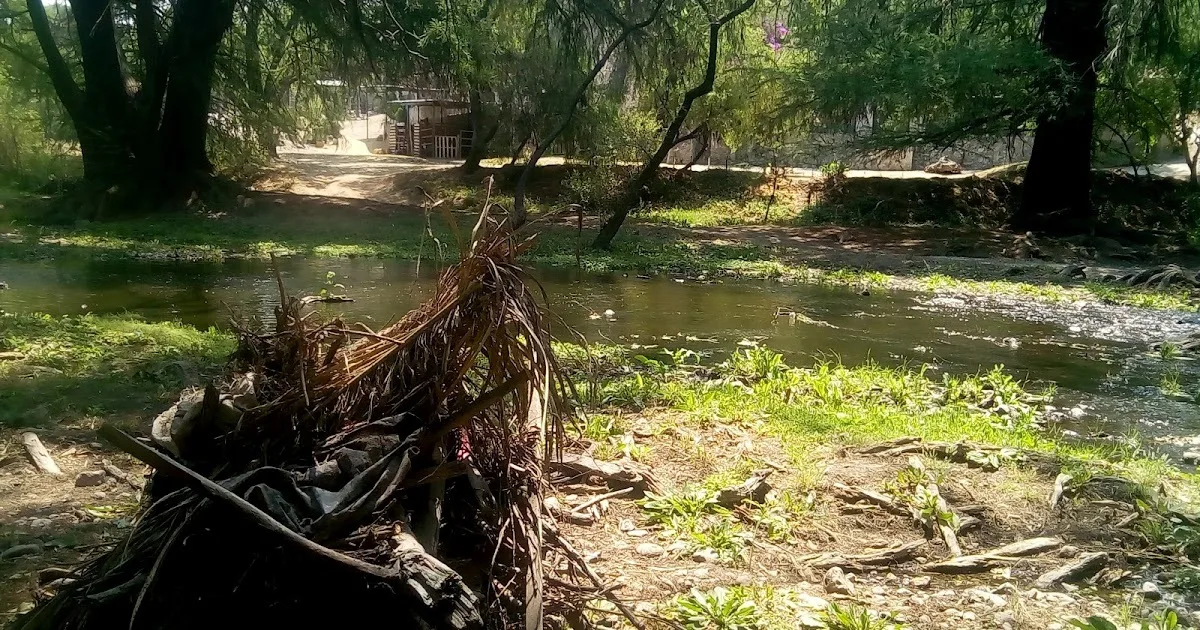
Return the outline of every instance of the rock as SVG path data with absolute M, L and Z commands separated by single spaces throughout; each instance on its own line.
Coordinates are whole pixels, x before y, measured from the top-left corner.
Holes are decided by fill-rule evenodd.
M 706 548 L 695 551 L 691 556 L 691 560 L 698 562 L 716 562 L 719 558 L 717 552 L 712 549 Z
M 999 625 L 1016 623 L 1015 614 L 1010 610 L 1003 610 L 993 614 L 993 622 Z
M 1157 584 L 1147 581 L 1141 585 L 1140 593 L 1145 601 L 1159 601 L 1163 596 Z
M 627 532 L 627 535 L 631 537 L 638 537 L 638 538 L 647 536 L 649 532 L 643 529 L 634 529 Z
M 1183 454 L 1182 459 L 1184 463 L 1190 464 L 1194 465 L 1200 463 L 1200 451 L 1188 451 Z
M 1004 608 L 1007 604 L 1007 599 L 1001 595 L 997 594 L 981 589 L 970 589 L 967 593 L 972 602 L 976 602 L 985 603 L 994 608 Z
M 855 587 L 849 578 L 840 567 L 832 567 L 824 574 L 824 583 L 825 591 L 830 594 L 853 595 L 855 592 Z
M 822 598 L 801 592 L 796 594 L 795 602 L 799 606 L 805 608 L 824 611 L 829 608 L 829 602 Z
M 977 617 L 975 613 L 970 611 L 966 611 L 961 613 L 961 618 L 965 621 L 974 621 Z
M 687 544 L 681 541 L 676 541 L 667 546 L 665 550 L 668 554 L 678 555 L 681 554 L 687 550 L 688 546 Z
M 348 478 L 352 478 L 367 469 L 374 463 L 366 452 L 358 450 L 346 448 L 341 448 L 334 453 L 333 458 L 340 472 Z
M 24 544 L 14 546 L 0 553 L 0 560 L 5 560 L 30 555 L 40 554 L 42 551 L 42 545 L 34 543 L 32 544 Z
M 1170 392 L 1162 392 L 1167 399 L 1178 402 L 1192 403 L 1196 401 L 1194 396 L 1185 392 L 1172 391 Z
M 929 586 L 931 582 L 931 578 L 928 576 L 917 576 L 912 578 L 911 585 L 918 588 L 924 588 Z
M 35 518 L 30 520 L 29 525 L 32 528 L 37 529 L 41 529 L 49 527 L 52 525 L 52 521 L 47 518 Z
M 1092 552 L 1079 555 L 1078 559 L 1073 562 L 1043 574 L 1037 578 L 1036 585 L 1040 588 L 1047 588 L 1063 582 L 1075 581 L 1089 577 L 1095 574 L 1107 564 L 1109 558 L 1106 552 Z
M 75 479 L 74 485 L 77 487 L 93 487 L 103 485 L 107 475 L 105 471 L 101 470 L 93 470 L 79 473 Z
M 1057 274 L 1060 278 L 1067 279 L 1072 279 L 1077 278 L 1086 279 L 1085 265 L 1076 264 L 1070 264 L 1061 269 Z
M 665 553 L 665 549 L 660 545 L 653 543 L 647 543 L 638 544 L 634 550 L 640 555 L 647 556 L 660 556 Z
M 943 156 L 936 161 L 925 166 L 923 171 L 927 173 L 943 175 L 952 175 L 961 174 L 963 170 L 962 166 L 947 157 Z
M 619 530 L 622 532 L 628 532 L 637 528 L 633 520 L 629 519 L 622 519 L 619 524 Z

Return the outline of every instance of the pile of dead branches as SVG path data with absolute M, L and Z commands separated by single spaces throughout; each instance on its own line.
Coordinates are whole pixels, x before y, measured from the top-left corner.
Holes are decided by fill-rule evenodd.
M 106 439 L 154 468 L 140 515 L 124 541 L 76 571 L 14 626 L 21 629 L 313 627 L 490 628 L 583 625 L 585 602 L 610 596 L 544 514 L 545 462 L 555 453 L 562 429 L 556 415 L 563 394 L 545 313 L 516 257 L 528 245 L 483 214 L 463 249 L 461 261 L 443 272 L 433 298 L 379 332 L 335 321 L 319 323 L 282 287 L 273 333 L 241 329 L 233 377 L 223 386 L 189 393 L 156 420 L 151 439 L 137 439 L 107 426 L 100 431 Z

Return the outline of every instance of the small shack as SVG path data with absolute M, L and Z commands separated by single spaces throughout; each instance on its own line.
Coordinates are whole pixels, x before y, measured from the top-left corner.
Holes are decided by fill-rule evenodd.
M 440 159 L 460 159 L 470 151 L 472 138 L 469 110 L 469 104 L 451 100 L 428 98 L 388 101 L 394 112 L 394 123 L 387 128 L 387 140 L 388 153 Z

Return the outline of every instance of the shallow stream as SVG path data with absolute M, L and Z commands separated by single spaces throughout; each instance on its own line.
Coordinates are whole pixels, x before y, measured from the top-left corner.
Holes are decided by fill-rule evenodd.
M 1002 364 L 1022 379 L 1058 385 L 1057 405 L 1075 411 L 1065 428 L 1079 433 L 1081 439 L 1118 439 L 1135 433 L 1173 457 L 1182 454 L 1192 436 L 1200 436 L 1200 405 L 1169 400 L 1158 389 L 1164 374 L 1175 373 L 1187 392 L 1200 393 L 1200 362 L 1183 359 L 1165 360 L 1149 349 L 1150 343 L 1200 331 L 1197 315 L 1083 304 L 1048 305 L 1029 300 L 891 291 L 862 295 L 850 289 L 760 281 L 713 281 L 665 277 L 646 279 L 621 275 L 595 275 L 560 269 L 535 269 L 554 311 L 570 326 L 592 341 L 692 349 L 718 361 L 745 340 L 758 341 L 787 354 L 792 365 L 803 365 L 817 358 L 837 358 L 848 365 L 873 360 L 884 364 L 929 363 L 938 371 L 973 372 Z M 0 278 L 11 286 L 0 293 L 0 310 L 62 314 L 134 312 L 152 320 L 178 320 L 198 326 L 224 326 L 232 313 L 269 320 L 279 297 L 270 264 L 262 261 L 185 262 L 64 258 L 48 261 L 0 261 Z M 314 294 L 323 288 L 352 297 L 354 302 L 318 306 L 321 311 L 363 321 L 376 330 L 423 299 L 431 289 L 437 269 L 427 261 L 419 271 L 411 261 L 287 258 L 279 261 L 280 273 L 291 292 Z M 780 310 L 803 314 L 795 322 Z

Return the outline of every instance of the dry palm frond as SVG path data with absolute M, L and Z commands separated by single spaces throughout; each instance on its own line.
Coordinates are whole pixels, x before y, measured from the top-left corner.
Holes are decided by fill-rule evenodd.
M 241 330 L 235 365 L 242 386 L 206 391 L 194 426 L 214 426 L 223 408 L 237 407 L 237 423 L 223 430 L 193 430 L 174 450 L 182 463 L 129 439 L 125 448 L 156 467 L 143 513 L 123 543 L 79 571 L 79 579 L 20 620 L 17 629 L 148 628 L 275 627 L 386 621 L 399 627 L 524 627 L 577 602 L 597 597 L 598 585 L 559 580 L 544 584 L 543 462 L 554 453 L 563 432 L 557 413 L 564 390 L 550 345 L 550 329 L 533 282 L 515 260 L 529 246 L 483 213 L 460 262 L 442 272 L 434 297 L 389 327 L 376 332 L 335 321 L 317 324 L 283 288 L 273 334 Z M 342 476 L 325 492 L 314 479 L 333 462 Z M 354 469 L 354 457 L 367 459 Z

